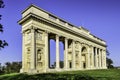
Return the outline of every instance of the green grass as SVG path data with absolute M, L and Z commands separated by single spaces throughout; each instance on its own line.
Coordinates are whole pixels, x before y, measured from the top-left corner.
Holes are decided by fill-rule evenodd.
M 107 79 L 110 80 L 120 80 L 120 69 L 110 69 L 106 70 L 94 70 L 80 71 L 74 71 L 70 72 L 72 74 L 78 74 L 82 75 L 82 74 L 90 76 L 94 78 L 101 79 L 99 80 L 103 79 L 104 80 L 104 78 L 107 78 L 105 80 Z M 65 72 L 61 74 L 67 73 L 70 73 L 68 72 Z
M 70 71 L 64 72 L 50 73 L 38 74 L 30 75 L 26 74 L 14 73 L 10 74 L 0 75 L 0 80 L 120 80 L 120 69 L 111 69 L 109 70 L 93 70 L 79 71 Z

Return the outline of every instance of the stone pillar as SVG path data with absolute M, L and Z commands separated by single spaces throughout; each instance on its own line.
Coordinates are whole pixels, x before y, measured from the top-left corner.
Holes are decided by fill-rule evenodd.
M 59 67 L 60 64 L 59 59 L 59 37 L 60 36 L 56 35 L 56 69 L 59 69 L 60 65 Z
M 103 50 L 101 50 L 101 67 L 103 68 L 104 63 L 103 60 L 104 62 L 103 58 L 104 60 L 103 55 Z
M 46 69 L 46 72 L 49 67 L 48 58 L 49 60 L 48 55 L 48 46 L 49 48 L 48 43 L 48 34 L 49 33 L 45 32 L 45 71 Z
M 20 71 L 21 73 L 24 72 L 25 68 L 25 32 L 23 32 L 22 35 L 23 35 L 22 38 L 22 69 Z
M 99 48 L 99 68 L 101 68 L 101 50 Z
M 31 69 L 32 71 L 30 72 L 34 72 L 36 65 L 36 46 L 35 48 L 36 44 L 35 46 L 36 41 L 35 43 L 36 39 L 35 41 L 35 29 L 33 27 L 31 30 L 31 38 L 32 36 L 31 41 Z
M 98 67 L 98 57 L 97 52 L 97 48 L 95 48 L 95 64 L 96 70 Z
M 90 67 L 90 48 L 88 47 L 87 59 L 87 69 L 91 68 Z
M 82 47 L 80 43 L 79 52 L 79 57 L 80 63 L 79 61 L 80 66 L 80 70 L 82 67 L 82 60 L 81 53 L 81 49 Z
M 91 68 L 94 69 L 94 47 L 91 47 Z
M 107 69 L 106 60 L 106 50 L 104 50 L 104 69 Z
M 68 40 L 69 39 L 65 38 L 65 46 L 64 59 L 64 68 L 67 69 L 68 67 L 68 58 L 67 60 L 68 56 Z
M 73 39 L 72 44 L 72 69 L 75 69 L 75 41 Z

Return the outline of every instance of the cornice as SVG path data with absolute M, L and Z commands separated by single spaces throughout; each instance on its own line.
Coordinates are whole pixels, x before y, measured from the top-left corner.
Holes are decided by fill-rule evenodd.
M 59 24 L 32 13 L 30 13 L 21 19 L 21 20 L 18 21 L 19 24 L 22 25 L 26 21 L 30 19 L 36 20 L 35 19 L 38 19 L 38 21 L 41 20 L 52 25 L 57 26 L 57 28 L 64 30 L 63 30 L 88 40 L 96 43 L 105 47 L 107 47 L 106 44 L 104 44 L 96 40 L 89 37 L 88 37 L 88 35 L 83 35 L 83 34 L 79 33 L 71 29 L 70 29 L 64 26 Z M 89 35 L 90 35 L 90 34 Z

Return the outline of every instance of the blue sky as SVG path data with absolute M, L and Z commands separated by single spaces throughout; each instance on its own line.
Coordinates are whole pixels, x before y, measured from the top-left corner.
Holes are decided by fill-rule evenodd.
M 120 66 L 120 36 L 119 38 L 120 32 L 120 0 L 4 0 L 5 5 L 6 5 L 4 9 L 0 9 L 0 14 L 3 14 L 2 19 L 0 22 L 1 23 L 4 25 L 4 32 L 2 35 L 0 32 L 0 39 L 5 39 L 9 44 L 9 46 L 4 49 L 3 48 L 0 52 L 0 62 L 3 63 L 8 61 L 12 62 L 13 61 L 21 61 L 22 51 L 22 41 L 21 26 L 16 22 L 21 19 L 21 12 L 27 7 L 31 4 L 33 4 L 47 11 L 52 13 L 61 18 L 77 26 L 83 26 L 88 29 L 91 33 L 101 38 L 107 42 L 109 53 L 110 51 L 110 55 L 109 57 L 114 61 L 114 65 L 116 66 Z

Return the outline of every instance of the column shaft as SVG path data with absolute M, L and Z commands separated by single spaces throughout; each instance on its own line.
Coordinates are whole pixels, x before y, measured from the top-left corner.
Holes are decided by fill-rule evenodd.
M 91 47 L 91 68 L 94 68 L 94 47 Z
M 33 29 L 31 29 L 31 37 L 32 35 L 31 41 L 32 39 L 31 44 L 31 69 L 33 69 L 34 71 L 36 64 L 35 65 L 36 58 L 35 60 L 36 56 L 35 58 L 36 50 L 36 49 L 35 45 L 36 47 L 35 42 L 35 30 Z
M 75 69 L 75 41 L 73 39 L 72 46 L 72 68 Z
M 45 69 L 48 69 L 49 68 L 48 59 L 49 59 L 48 56 L 48 33 L 46 31 L 45 36 Z
M 106 63 L 106 51 L 104 51 L 104 68 L 107 68 Z
M 103 50 L 101 51 L 102 55 L 102 69 L 104 66 L 104 59 Z
M 90 48 L 88 46 L 88 50 L 87 59 L 87 67 L 89 70 L 90 66 Z
M 96 68 L 98 68 L 98 57 L 97 52 L 97 48 L 95 48 L 95 61 L 96 65 L 95 63 Z
M 68 55 L 68 40 L 69 39 L 65 38 L 65 47 L 64 60 L 64 68 L 67 69 L 68 67 L 68 58 L 67 60 L 68 56 L 67 53 Z
M 23 37 L 22 35 L 22 69 L 26 68 L 25 67 L 25 61 L 26 63 L 25 56 L 25 33 L 22 33 Z
M 82 62 L 81 51 L 81 47 L 82 49 L 81 45 L 80 43 L 79 52 L 79 57 L 80 63 L 79 61 L 80 66 L 80 70 L 82 67 L 81 64 L 82 66 Z
M 59 61 L 59 37 L 60 36 L 56 35 L 56 67 L 58 70 L 60 62 Z
M 101 52 L 99 48 L 99 68 L 101 68 Z

